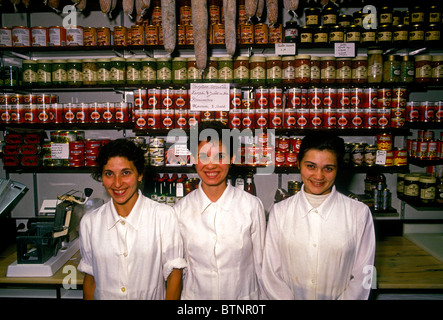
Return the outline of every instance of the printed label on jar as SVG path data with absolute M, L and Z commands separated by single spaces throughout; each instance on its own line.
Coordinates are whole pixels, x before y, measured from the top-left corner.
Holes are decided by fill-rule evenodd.
M 23 82 L 28 83 L 32 83 L 37 81 L 37 73 L 35 71 L 28 69 L 23 71 Z
M 369 71 L 368 69 L 369 75 L 369 77 L 375 77 L 380 76 L 382 75 L 383 67 L 381 63 L 374 63 L 373 65 L 369 66 Z
M 310 66 L 306 64 L 303 64 L 299 66 L 301 67 L 296 68 L 295 71 L 295 77 L 298 78 L 309 78 L 311 75 L 311 68 Z
M 67 73 L 67 78 L 69 82 L 78 82 L 82 81 L 82 72 L 78 71 L 80 70 L 73 69 L 69 69 Z
M 152 67 L 144 66 L 141 73 L 142 80 L 150 81 L 151 80 L 155 80 L 156 78 L 156 69 L 155 71 Z
M 133 67 L 128 67 L 126 73 L 126 79 L 132 81 L 136 81 L 140 80 L 140 71 Z
M 116 68 L 111 68 L 110 73 L 111 77 L 111 81 L 119 81 L 124 80 L 124 75 L 125 75 L 123 70 Z
M 237 79 L 248 79 L 249 77 L 249 69 L 245 66 L 240 66 L 235 69 L 234 70 L 234 78 Z

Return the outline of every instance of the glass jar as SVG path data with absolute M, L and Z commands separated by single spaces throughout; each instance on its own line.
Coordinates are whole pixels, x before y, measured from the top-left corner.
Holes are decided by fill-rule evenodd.
M 357 25 L 351 25 L 348 29 L 346 33 L 346 42 L 349 43 L 360 43 L 361 41 L 361 27 Z
M 284 38 L 284 42 L 289 43 L 298 43 L 299 41 L 299 27 L 296 21 L 292 21 L 292 20 L 286 23 L 284 31 L 285 36 Z
M 126 61 L 126 83 L 129 84 L 140 84 L 141 82 L 141 63 L 139 58 L 127 58 Z
M 260 85 L 264 85 L 266 81 L 266 58 L 263 56 L 252 56 L 250 59 L 250 82 L 254 84 Z
M 41 60 L 37 60 L 37 83 L 40 85 L 48 85 L 52 83 L 52 76 L 51 78 L 52 72 L 51 61 L 49 60 L 43 59 Z
M 97 68 L 97 84 L 109 84 L 111 83 L 110 64 L 110 59 L 109 59 L 103 58 L 105 59 L 98 59 L 96 60 Z
M 401 73 L 401 63 L 396 55 L 390 55 L 388 56 L 387 56 L 384 62 L 383 69 L 383 82 L 386 83 L 395 83 L 399 82 Z
M 300 30 L 300 43 L 312 43 L 313 39 L 313 32 L 311 27 L 307 26 L 303 26 Z
M 352 59 L 352 75 L 351 73 L 352 82 L 356 84 L 363 84 L 367 82 L 368 72 L 368 64 L 367 57 L 365 56 L 358 56 Z
M 156 83 L 157 71 L 157 63 L 155 58 L 146 57 L 141 59 L 141 82 L 144 84 L 154 84 Z
M 173 77 L 172 82 L 178 84 L 185 84 L 187 81 L 187 58 L 177 57 L 172 59 L 172 73 Z
M 335 43 L 344 42 L 344 27 L 343 27 L 339 25 L 334 25 L 334 26 L 330 28 L 329 35 L 329 42 L 331 43 Z
M 208 65 L 205 69 L 203 73 L 203 81 L 206 82 L 218 82 L 219 77 L 218 72 L 218 58 L 214 57 L 210 57 L 208 60 Z
M 337 58 L 336 63 L 336 83 L 341 84 L 347 84 L 351 83 L 352 77 L 352 62 L 351 58 Z
M 82 84 L 83 80 L 82 67 L 82 61 L 79 59 L 71 59 L 67 60 L 67 79 L 68 85 L 78 85 Z
M 441 9 L 439 6 L 435 5 L 431 5 L 428 11 L 428 14 L 427 23 L 432 24 L 436 23 L 437 24 L 441 23 L 442 19 L 442 14 Z
M 296 82 L 295 81 L 295 57 L 293 56 L 283 56 L 282 59 L 282 83 L 287 84 Z
M 377 39 L 377 31 L 373 29 L 363 29 L 365 28 L 361 29 L 361 43 L 364 45 L 368 46 L 373 45 L 376 43 Z
M 427 204 L 432 203 L 434 202 L 436 198 L 436 194 L 437 180 L 435 176 L 432 176 L 426 175 L 424 176 L 420 176 L 419 181 L 419 198 L 421 203 Z
M 119 57 L 115 57 L 110 59 L 110 71 L 111 83 L 114 84 L 125 84 L 126 68 L 126 62 L 124 58 Z
M 403 196 L 404 194 L 404 178 L 406 174 L 404 173 L 398 173 L 397 176 L 397 189 L 396 187 L 397 196 Z
M 162 84 L 168 84 L 172 82 L 172 63 L 170 58 L 157 58 L 157 83 Z
M 382 82 L 383 72 L 383 60 L 382 55 L 383 51 L 381 50 L 368 50 L 368 83 L 378 83 Z
M 435 83 L 442 83 L 443 81 L 443 55 L 437 55 L 432 57 L 432 82 Z
M 338 20 L 338 24 L 343 27 L 348 27 L 352 25 L 353 23 L 353 17 L 350 15 L 342 14 L 344 15 L 339 15 Z
M 431 67 L 432 56 L 430 55 L 418 55 L 416 56 L 415 57 L 415 82 L 418 83 L 428 83 L 431 81 L 432 75 L 432 65 Z
M 392 25 L 393 27 L 404 24 L 403 23 L 403 12 L 398 10 L 393 10 L 392 21 Z
M 321 62 L 320 57 L 316 56 L 311 56 L 311 77 L 310 75 L 311 83 L 314 84 L 319 84 L 321 81 Z
M 310 7 L 305 9 L 305 14 L 306 26 L 310 26 L 315 27 L 320 25 L 320 9 L 315 7 Z
M 250 72 L 249 67 L 249 57 L 245 56 L 239 56 L 235 58 L 234 63 L 234 82 L 237 83 L 248 83 L 249 81 L 249 76 Z
M 401 24 L 396 26 L 393 29 L 393 43 L 397 45 L 407 44 L 409 37 L 409 27 Z
M 295 83 L 301 84 L 305 84 L 310 82 L 311 74 L 311 56 L 309 55 L 296 55 L 295 58 Z
M 331 56 L 325 56 L 321 57 L 321 83 L 328 84 L 330 84 L 335 83 L 336 75 L 336 61 L 335 57 Z
M 187 82 L 189 83 L 193 83 L 200 82 L 201 80 L 201 73 L 196 64 L 196 58 L 194 57 L 189 57 L 187 60 Z
M 441 28 L 440 24 L 429 24 L 426 29 L 425 35 L 425 39 L 424 39 L 426 43 L 438 43 L 441 39 Z
M 318 26 L 315 30 L 313 34 L 314 43 L 322 44 L 326 44 L 330 41 L 329 40 L 328 28 L 324 26 Z
M 31 85 L 36 83 L 37 81 L 37 61 L 33 60 L 23 60 L 22 63 L 22 81 L 23 85 Z
M 393 21 L 393 11 L 392 7 L 388 6 L 381 6 L 383 7 L 379 9 L 379 18 L 378 23 L 382 25 L 385 24 L 392 25 Z
M 55 84 L 66 85 L 67 83 L 66 61 L 67 60 L 56 59 L 52 61 L 52 69 L 51 67 L 52 73 L 52 83 Z
M 402 58 L 400 72 L 401 70 L 400 78 L 400 82 L 407 83 L 412 83 L 414 80 L 415 71 L 414 66 L 414 61 L 411 60 L 409 55 L 403 55 Z
M 279 56 L 270 56 L 266 58 L 266 83 L 269 84 L 277 84 L 281 83 L 282 79 L 282 68 L 281 70 L 282 64 L 281 57 Z
M 233 81 L 233 62 L 232 58 L 228 57 L 220 57 L 218 61 L 218 70 L 219 82 L 225 83 L 229 83 Z
M 388 25 L 384 24 L 386 25 L 381 25 L 377 30 L 377 42 L 380 44 L 388 44 L 392 42 L 392 29 L 391 25 Z
M 362 17 L 362 10 L 358 10 L 360 11 L 355 11 L 352 16 L 353 16 L 353 24 L 357 26 L 362 27 L 363 18 Z
M 419 198 L 419 184 L 420 176 L 417 174 L 406 174 L 404 178 L 404 197 L 412 201 L 417 201 Z
M 417 5 L 413 7 L 410 13 L 410 24 L 423 23 L 425 23 L 425 11 L 423 7 L 419 5 Z
M 97 69 L 96 60 L 94 59 L 83 59 L 82 62 L 82 71 L 83 85 L 93 85 L 97 84 Z
M 0 83 L 1 85 L 2 81 L 4 86 L 16 86 L 20 84 L 20 71 L 19 67 L 15 66 L 3 66 L 5 67 L 0 67 Z M 46 83 L 44 84 L 48 84 L 50 83 Z
M 412 43 L 420 43 L 424 41 L 425 35 L 425 27 L 424 25 L 420 23 L 417 23 L 410 26 L 409 35 L 409 42 Z
M 337 7 L 334 5 L 336 4 L 328 3 L 322 10 L 322 25 L 325 26 L 332 26 L 337 24 L 337 20 L 338 12 Z

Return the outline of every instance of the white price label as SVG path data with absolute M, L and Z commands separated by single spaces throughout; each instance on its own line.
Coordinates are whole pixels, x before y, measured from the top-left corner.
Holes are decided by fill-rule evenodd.
M 278 55 L 295 55 L 296 51 L 296 44 L 294 43 L 276 43 L 275 46 L 275 54 Z
M 54 159 L 69 159 L 69 144 L 67 143 L 53 143 L 55 144 L 51 144 L 51 158 Z
M 229 111 L 230 85 L 229 83 L 191 83 L 190 90 L 190 110 L 197 111 Z
M 385 165 L 386 163 L 386 158 L 387 152 L 384 150 L 377 150 L 376 155 L 376 164 L 379 165 Z
M 334 46 L 334 56 L 337 57 L 355 57 L 355 43 L 335 43 Z

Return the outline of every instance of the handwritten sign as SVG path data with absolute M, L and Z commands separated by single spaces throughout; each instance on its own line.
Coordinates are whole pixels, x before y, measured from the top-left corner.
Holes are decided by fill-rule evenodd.
M 230 83 L 191 83 L 190 90 L 190 110 L 197 111 L 229 111 L 230 87 Z
M 51 144 L 51 158 L 54 159 L 69 159 L 69 144 L 67 143 L 53 143 L 55 144 Z
M 355 43 L 335 43 L 334 46 L 334 56 L 336 57 L 340 57 L 344 58 L 349 57 L 355 57 Z
M 278 55 L 295 55 L 296 51 L 296 44 L 294 43 L 276 43 L 275 46 L 275 54 Z

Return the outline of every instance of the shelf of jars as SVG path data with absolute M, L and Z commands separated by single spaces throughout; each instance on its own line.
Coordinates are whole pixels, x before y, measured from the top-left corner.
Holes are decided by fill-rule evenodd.
M 435 159 L 431 160 L 427 159 L 419 159 L 412 157 L 408 157 L 408 163 L 413 165 L 421 167 L 425 167 L 439 165 L 443 165 L 443 159 Z
M 435 201 L 430 202 L 428 203 L 424 203 L 418 200 L 409 199 L 409 198 L 404 196 L 398 195 L 398 198 L 415 209 L 421 211 L 442 211 L 443 209 L 443 203 Z

